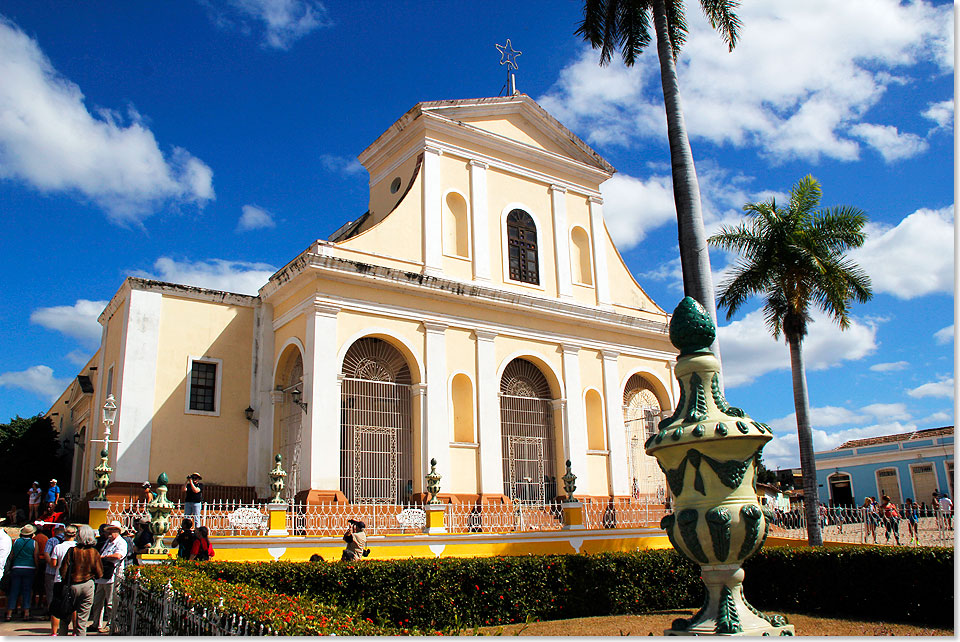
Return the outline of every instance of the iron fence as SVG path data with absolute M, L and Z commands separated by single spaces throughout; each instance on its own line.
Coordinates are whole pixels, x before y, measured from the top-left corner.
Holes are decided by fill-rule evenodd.
M 235 612 L 224 612 L 218 609 L 199 605 L 187 595 L 174 589 L 169 581 L 162 590 L 150 589 L 141 582 L 138 572 L 128 572 L 119 584 L 111 625 L 111 635 L 133 636 L 262 636 L 275 634 L 269 626 L 250 620 Z
M 588 498 L 581 500 L 584 506 L 584 525 L 589 529 L 640 528 L 659 528 L 660 519 L 669 512 L 661 503 L 655 503 L 640 501 L 634 498 L 621 498 L 610 500 L 594 500 Z
M 861 507 L 825 507 L 819 511 L 819 517 L 823 541 L 862 544 L 922 546 L 954 546 L 953 516 L 928 507 L 914 509 L 916 513 L 915 529 L 911 528 L 908 509 L 902 504 L 898 507 L 899 519 L 887 519 L 880 513 Z M 807 521 L 805 512 L 801 506 L 788 511 L 775 510 L 769 536 L 807 540 Z
M 200 516 L 190 516 L 195 522 L 195 526 L 206 526 L 211 535 L 265 535 L 269 528 L 265 504 L 223 500 L 202 503 Z M 142 501 L 122 501 L 111 501 L 107 513 L 107 522 L 117 520 L 125 527 L 137 530 L 137 522 L 144 517 L 149 518 L 146 503 Z M 183 503 L 178 501 L 174 503 L 169 518 L 172 532 L 179 525 L 184 516 Z M 250 510 L 261 513 L 260 521 L 250 519 Z M 248 513 L 240 519 L 241 513 Z

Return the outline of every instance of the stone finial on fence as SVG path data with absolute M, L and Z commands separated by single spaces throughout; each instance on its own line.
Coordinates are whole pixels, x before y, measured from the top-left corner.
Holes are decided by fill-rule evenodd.
M 105 447 L 100 454 L 100 464 L 94 470 L 96 475 L 95 486 L 98 490 L 95 501 L 107 501 L 106 490 L 110 482 L 110 475 L 113 471 L 109 464 L 108 459 L 109 455 L 108 451 Z
M 163 471 L 157 478 L 157 494 L 153 500 L 147 504 L 147 510 L 151 517 L 150 531 L 153 536 L 153 542 L 148 550 L 148 554 L 165 555 L 168 550 L 163 541 L 163 536 L 169 531 L 169 516 L 174 506 L 167 498 L 168 475 Z
M 276 466 L 270 471 L 269 475 L 271 479 L 270 487 L 273 492 L 273 497 L 270 501 L 271 504 L 282 504 L 286 502 L 281 498 L 281 494 L 285 486 L 284 478 L 288 475 L 282 468 L 281 463 L 282 459 L 282 455 L 278 453 L 275 457 Z
M 430 461 L 431 467 L 430 472 L 425 476 L 427 492 L 432 496 L 428 503 L 431 504 L 440 504 L 441 502 L 437 497 L 440 487 L 439 482 L 442 476 L 436 472 L 436 459 L 432 458 Z
M 574 497 L 574 493 L 576 489 L 575 483 L 578 476 L 572 473 L 571 466 L 571 461 L 567 460 L 565 464 L 566 466 L 566 473 L 562 477 L 564 484 L 564 490 L 567 496 L 566 501 L 571 502 L 575 501 Z

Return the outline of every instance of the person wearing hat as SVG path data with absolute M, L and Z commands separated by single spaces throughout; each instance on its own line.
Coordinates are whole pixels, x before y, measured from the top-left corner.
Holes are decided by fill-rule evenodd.
M 134 539 L 134 547 L 136 556 L 134 564 L 141 565 L 141 560 L 140 556 L 148 551 L 149 547 L 154 543 L 154 537 L 150 530 L 150 518 L 144 517 L 139 520 L 139 530 Z
M 112 616 L 115 580 L 123 579 L 123 563 L 127 553 L 125 540 L 121 537 L 122 524 L 115 520 L 104 526 L 108 538 L 100 552 L 103 569 L 103 576 L 95 580 L 95 589 L 92 609 L 90 614 L 91 624 L 91 630 L 95 629 L 101 633 L 108 633 Z
M 192 515 L 200 518 L 203 500 L 202 493 L 203 487 L 201 474 L 194 472 L 187 477 L 184 487 L 184 515 L 188 516 Z
M 41 513 L 53 508 L 60 498 L 60 489 L 57 483 L 57 479 L 53 478 L 49 482 L 49 486 L 45 493 L 44 499 L 45 501 L 44 506 L 41 507 Z
M 142 490 L 143 496 L 141 500 L 148 504 L 153 501 L 156 497 L 156 493 L 152 489 L 151 483 L 149 481 L 145 481 L 142 485 Z
M 18 598 L 22 598 L 23 614 L 24 621 L 30 619 L 30 610 L 33 593 L 34 576 L 39 565 L 39 551 L 34 539 L 37 529 L 30 523 L 21 528 L 19 538 L 13 543 L 10 554 L 11 560 L 11 585 L 7 597 L 6 621 L 11 621 L 13 610 L 16 606 Z
M 342 539 L 348 543 L 341 557 L 341 561 L 349 561 L 362 559 L 366 542 L 365 523 L 359 520 L 348 519 L 348 528 Z

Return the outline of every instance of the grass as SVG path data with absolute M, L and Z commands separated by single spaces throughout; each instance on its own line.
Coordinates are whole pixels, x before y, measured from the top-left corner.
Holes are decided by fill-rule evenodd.
M 464 634 L 499 635 L 566 636 L 600 636 L 647 635 L 662 636 L 676 618 L 683 617 L 690 618 L 697 609 L 681 609 L 660 611 L 642 615 L 628 615 L 582 618 L 490 627 L 482 627 L 476 631 L 465 631 Z M 954 636 L 954 630 L 900 622 L 870 621 L 782 613 L 795 628 L 796 635 L 823 636 Z

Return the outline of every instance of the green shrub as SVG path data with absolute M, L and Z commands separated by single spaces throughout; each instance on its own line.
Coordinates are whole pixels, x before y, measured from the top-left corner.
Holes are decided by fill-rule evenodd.
M 954 549 L 938 547 L 850 547 L 831 548 L 766 548 L 745 563 L 744 593 L 747 600 L 759 610 L 781 609 L 819 615 L 840 616 L 952 626 L 954 609 Z

